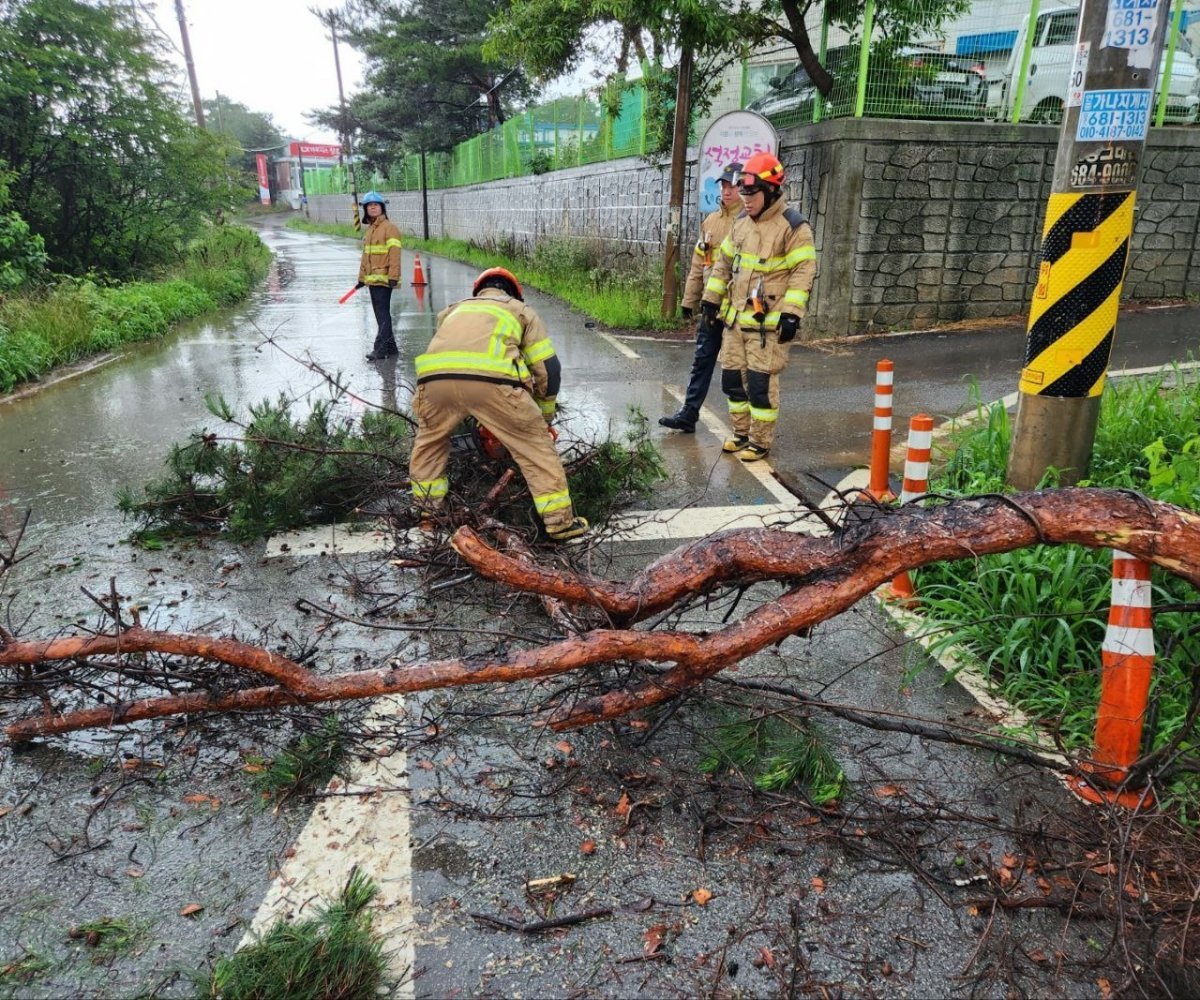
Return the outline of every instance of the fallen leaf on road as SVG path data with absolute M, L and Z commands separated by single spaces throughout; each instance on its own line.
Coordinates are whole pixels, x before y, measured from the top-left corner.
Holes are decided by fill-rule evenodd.
M 698 888 L 691 893 L 692 898 L 696 904 L 702 907 L 706 906 L 709 901 L 713 898 L 713 893 L 705 888 Z
M 823 892 L 825 890 L 826 886 L 825 880 L 820 876 L 812 877 L 811 883 L 813 890 L 819 893 Z
M 1110 981 L 1105 978 L 1099 978 L 1097 981 L 1097 985 L 1099 989 L 1102 1000 L 1108 1000 L 1112 995 L 1112 989 Z
M 759 954 L 765 966 L 770 969 L 774 968 L 775 960 L 772 951 L 766 946 L 760 946 L 759 950 Z
M 144 870 L 135 866 L 131 866 L 126 869 L 126 875 L 132 878 L 141 878 L 144 874 Z
M 596 850 L 596 842 L 592 839 L 586 839 L 581 844 L 580 849 L 583 854 L 588 855 L 594 854 Z
M 661 949 L 663 942 L 663 938 L 667 928 L 665 924 L 657 924 L 648 929 L 643 935 L 644 942 L 643 951 L 645 955 L 650 955 L 655 954 Z
M 1002 865 L 1008 868 L 1014 868 L 1018 867 L 1020 862 L 1018 857 L 1010 853 L 1005 853 L 1002 857 L 1001 861 Z
M 572 753 L 573 749 L 572 745 L 566 741 L 560 741 L 555 744 L 555 748 L 564 754 L 568 755 Z
M 897 786 L 890 784 L 885 784 L 874 789 L 875 796 L 879 798 L 885 798 L 897 796 L 902 794 L 902 790 Z
M 1031 960 L 1040 963 L 1048 962 L 1048 958 L 1044 951 L 1040 949 L 1035 949 L 1028 953 Z
M 434 765 L 433 762 L 427 759 L 422 759 L 417 764 L 418 768 L 427 771 L 434 769 Z
M 181 909 L 180 916 L 187 917 L 195 916 L 204 910 L 204 908 L 201 904 L 191 903 Z
M 615 815 L 621 817 L 627 817 L 630 811 L 630 801 L 627 793 L 623 792 L 614 809 Z

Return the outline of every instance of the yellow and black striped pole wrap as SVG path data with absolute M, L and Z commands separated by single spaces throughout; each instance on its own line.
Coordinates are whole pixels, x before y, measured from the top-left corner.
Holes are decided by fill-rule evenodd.
M 1048 204 L 1038 277 L 1031 308 L 1024 365 L 1019 382 L 1019 390 L 1025 394 L 1070 398 L 1098 396 L 1102 390 L 1111 352 L 1132 227 L 1135 193 L 1131 191 L 1081 194 L 1052 192 Z

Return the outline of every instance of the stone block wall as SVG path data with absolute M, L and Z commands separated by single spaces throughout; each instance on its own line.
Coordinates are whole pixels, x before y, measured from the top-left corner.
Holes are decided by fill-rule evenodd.
M 787 170 L 788 197 L 813 223 L 819 270 L 804 336 L 848 335 L 874 329 L 921 327 L 964 319 L 1020 315 L 1027 310 L 1035 281 L 1043 215 L 1052 183 L 1058 129 L 1046 126 L 844 119 L 789 129 L 781 135 L 781 155 Z M 528 250 L 544 239 L 559 236 L 600 240 L 624 251 L 657 256 L 662 251 L 668 220 L 669 173 L 666 162 L 653 165 L 635 158 L 467 187 L 428 192 L 430 234 Z M 1200 128 L 1153 129 L 1145 153 L 1124 295 L 1128 298 L 1181 297 L 1200 289 Z M 420 192 L 389 194 L 389 214 L 405 232 L 422 232 Z M 348 222 L 348 199 L 341 195 L 310 199 L 314 218 Z M 681 240 L 684 261 L 700 220 L 694 206 L 686 205 Z

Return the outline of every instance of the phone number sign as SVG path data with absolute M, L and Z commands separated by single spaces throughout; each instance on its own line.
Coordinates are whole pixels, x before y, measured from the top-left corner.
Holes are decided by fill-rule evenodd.
M 1109 90 L 1085 91 L 1082 95 L 1076 133 L 1076 141 L 1095 142 L 1144 141 L 1147 135 L 1153 100 L 1153 91 L 1145 89 L 1131 90 Z

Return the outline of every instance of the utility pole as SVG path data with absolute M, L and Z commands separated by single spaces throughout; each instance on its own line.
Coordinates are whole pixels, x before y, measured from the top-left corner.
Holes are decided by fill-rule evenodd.
M 1137 177 L 1151 115 L 1167 23 L 1168 0 L 1082 0 L 1074 58 L 1042 240 L 1040 268 L 1032 302 L 1007 480 L 1016 489 L 1033 489 L 1050 468 L 1061 469 L 1064 486 L 1087 476 L 1113 339 L 1132 229 Z
M 345 100 L 341 73 L 337 31 L 339 20 L 339 16 L 336 10 L 322 11 L 312 7 L 311 12 L 315 14 L 321 22 L 329 28 L 332 40 L 337 80 L 342 128 L 342 141 L 345 152 L 352 197 L 352 217 L 355 230 L 361 230 L 361 220 L 354 167 L 350 127 Z
M 692 47 L 685 43 L 681 50 L 678 74 L 671 161 L 669 218 L 665 244 L 661 314 L 665 318 L 674 317 L 678 296 L 678 281 L 679 239 L 682 226 L 682 212 L 688 129 L 690 117 L 690 98 L 693 57 Z
M 422 198 L 423 232 L 423 237 L 427 242 L 430 238 L 428 207 L 428 199 L 427 176 L 426 153 L 423 148 L 420 153 L 420 179 Z
M 181 35 L 182 45 L 189 77 L 192 97 L 197 124 L 202 129 L 206 128 L 205 119 L 187 27 L 186 18 L 183 5 L 183 0 L 175 0 L 175 6 Z

